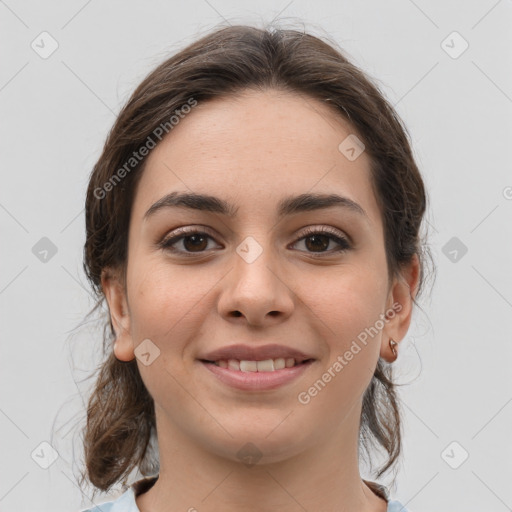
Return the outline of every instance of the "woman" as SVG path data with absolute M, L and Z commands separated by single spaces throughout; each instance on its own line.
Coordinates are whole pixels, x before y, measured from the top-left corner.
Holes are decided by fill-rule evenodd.
M 424 186 L 401 121 L 374 84 L 333 45 L 299 31 L 235 26 L 214 31 L 165 61 L 141 83 L 119 115 L 90 178 L 86 202 L 85 270 L 101 301 L 108 301 L 110 334 L 106 341 L 106 357 L 89 402 L 87 423 L 84 433 L 85 479 L 104 492 L 120 481 L 126 486 L 124 495 L 101 506 L 101 511 L 341 511 L 378 512 L 408 510 L 381 484 L 360 478 L 359 441 L 368 454 L 370 441 L 377 441 L 388 456 L 377 477 L 395 466 L 401 450 L 399 405 L 392 376 L 392 364 L 410 324 L 413 307 L 423 281 L 425 252 L 419 233 L 426 206 Z M 133 469 L 146 476 L 127 487 L 127 478 Z

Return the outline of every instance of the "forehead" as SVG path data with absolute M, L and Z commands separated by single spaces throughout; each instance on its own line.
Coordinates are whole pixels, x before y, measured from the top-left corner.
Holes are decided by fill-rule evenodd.
M 351 125 L 324 104 L 312 98 L 292 93 L 273 91 L 246 91 L 233 97 L 221 98 L 198 103 L 149 154 L 136 194 L 132 214 L 141 219 L 149 207 L 164 195 L 175 190 L 210 194 L 226 199 L 238 206 L 241 213 L 261 212 L 263 207 L 270 209 L 284 196 L 307 193 L 336 193 L 352 199 L 363 207 L 373 223 L 380 224 L 380 216 L 370 180 L 370 157 L 364 152 L 354 160 L 349 160 L 339 149 L 340 144 L 355 133 Z

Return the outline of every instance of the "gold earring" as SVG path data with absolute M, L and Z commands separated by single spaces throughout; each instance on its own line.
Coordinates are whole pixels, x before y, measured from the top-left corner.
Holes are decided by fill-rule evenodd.
M 389 345 L 392 352 L 394 356 L 394 359 L 396 359 L 398 355 L 395 347 L 399 344 L 398 343 L 392 339 L 389 340 Z

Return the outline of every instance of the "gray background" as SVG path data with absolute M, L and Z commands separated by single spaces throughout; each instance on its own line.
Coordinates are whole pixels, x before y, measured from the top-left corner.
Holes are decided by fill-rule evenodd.
M 77 487 L 80 443 L 74 423 L 84 420 L 84 396 L 92 382 L 86 380 L 97 361 L 100 331 L 92 324 L 76 329 L 93 304 L 82 268 L 82 248 L 84 241 L 84 194 L 89 174 L 117 113 L 139 81 L 168 55 L 220 24 L 267 22 L 278 16 L 282 25 L 303 21 L 308 31 L 333 36 L 360 67 L 376 78 L 408 127 L 430 195 L 430 245 L 439 271 L 430 298 L 428 285 L 396 364 L 402 388 L 405 436 L 404 456 L 392 494 L 414 511 L 511 511 L 510 481 L 512 474 L 512 388 L 510 383 L 512 291 L 512 175 L 508 149 L 512 133 L 512 1 L 389 1 L 341 2 L 194 0 L 186 3 L 155 0 L 146 2 L 90 1 L 47 2 L 0 0 L 2 64 L 0 68 L 1 150 L 0 224 L 2 232 L 0 286 L 1 321 L 0 462 L 0 511 L 73 511 L 93 504 Z M 39 465 L 51 462 L 51 448 L 42 442 L 50 443 L 60 456 L 46 470 Z M 52 40 L 41 32 L 47 31 L 59 46 L 47 59 Z

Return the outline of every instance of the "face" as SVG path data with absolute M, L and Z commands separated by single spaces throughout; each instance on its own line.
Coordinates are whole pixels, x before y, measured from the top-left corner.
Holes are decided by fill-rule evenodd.
M 239 451 L 248 441 L 257 446 L 264 462 L 283 460 L 337 436 L 348 423 L 357 428 L 362 397 L 372 377 L 379 357 L 392 358 L 388 345 L 389 338 L 400 341 L 408 329 L 411 311 L 410 284 L 415 285 L 415 272 L 407 282 L 388 278 L 382 219 L 370 181 L 370 159 L 366 152 L 349 160 L 338 146 L 355 130 L 316 100 L 278 91 L 246 92 L 235 98 L 214 100 L 197 105 L 149 155 L 132 204 L 125 288 L 117 279 L 105 275 L 103 283 L 117 335 L 115 354 L 120 361 L 136 358 L 140 374 L 155 403 L 159 436 L 180 436 L 205 450 L 237 461 Z M 275 387 L 242 389 L 226 382 L 214 372 L 202 361 L 209 352 L 239 344 L 255 348 L 271 343 L 298 350 L 314 360 Z M 162 206 L 162 198 L 170 194 L 204 194 L 218 199 L 206 211 L 199 200 L 186 205 Z M 314 198 L 337 195 L 342 198 L 327 205 Z M 220 203 L 226 205 L 228 212 L 221 212 Z

